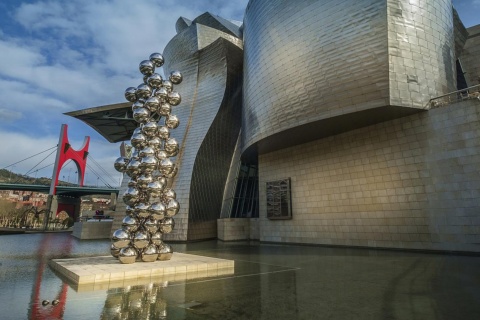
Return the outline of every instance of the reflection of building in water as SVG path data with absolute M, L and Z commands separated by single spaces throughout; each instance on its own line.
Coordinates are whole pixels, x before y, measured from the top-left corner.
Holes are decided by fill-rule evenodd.
M 101 317 L 102 320 L 124 319 L 167 319 L 167 302 L 161 298 L 161 290 L 168 285 L 168 281 L 162 283 L 152 283 L 148 285 L 142 285 L 130 286 L 114 289 L 109 289 L 107 293 L 107 297 Z

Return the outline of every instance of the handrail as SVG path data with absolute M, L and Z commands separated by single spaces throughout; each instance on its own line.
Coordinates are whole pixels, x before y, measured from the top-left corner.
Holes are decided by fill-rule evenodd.
M 476 85 L 464 89 L 452 92 L 430 99 L 428 103 L 429 109 L 436 108 L 444 106 L 461 101 L 467 100 L 476 99 L 480 100 L 480 85 Z

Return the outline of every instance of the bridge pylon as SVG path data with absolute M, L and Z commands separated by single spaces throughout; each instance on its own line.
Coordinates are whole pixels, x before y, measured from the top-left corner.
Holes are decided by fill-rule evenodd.
M 56 195 L 56 188 L 58 185 L 58 180 L 60 172 L 62 168 L 66 161 L 71 160 L 76 164 L 77 168 L 78 177 L 79 185 L 83 186 L 87 160 L 90 137 L 88 136 L 85 137 L 83 145 L 80 150 L 74 150 L 71 146 L 68 139 L 68 128 L 67 124 L 62 124 L 57 151 L 50 190 L 49 195 Z

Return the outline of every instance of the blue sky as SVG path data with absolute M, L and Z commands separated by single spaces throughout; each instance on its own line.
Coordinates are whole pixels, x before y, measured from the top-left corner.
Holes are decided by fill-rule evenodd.
M 81 121 L 63 115 L 64 112 L 120 102 L 124 102 L 123 93 L 125 88 L 137 84 L 141 78 L 138 69 L 138 63 L 146 58 L 153 52 L 161 52 L 168 41 L 175 33 L 174 25 L 179 16 L 192 19 L 207 10 L 228 19 L 241 20 L 248 0 L 137 0 L 133 1 L 123 0 L 28 1 L 2 0 L 0 4 L 0 134 L 3 150 L 0 154 L 0 168 L 57 145 L 61 123 L 69 124 L 69 136 L 74 148 L 80 148 L 85 135 L 91 136 L 90 152 L 96 161 L 113 176 L 113 180 L 105 180 L 111 184 L 118 183 L 120 175 L 113 170 L 113 161 L 118 155 L 118 144 L 110 144 L 93 130 Z M 480 23 L 480 0 L 453 0 L 454 4 L 467 27 Z M 43 158 L 36 157 L 8 168 L 23 175 Z M 62 171 L 62 176 L 74 183 L 74 165 L 70 163 Z M 100 184 L 95 173 L 91 172 L 87 176 L 87 183 L 91 185 Z M 51 176 L 52 166 L 35 173 L 39 176 Z M 38 167 L 50 164 L 46 161 Z

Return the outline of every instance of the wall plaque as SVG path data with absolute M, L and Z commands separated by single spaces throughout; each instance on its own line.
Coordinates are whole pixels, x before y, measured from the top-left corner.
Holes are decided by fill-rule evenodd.
M 291 203 L 291 199 L 290 178 L 268 182 L 266 184 L 267 206 L 267 218 L 272 220 L 291 219 L 292 217 Z

